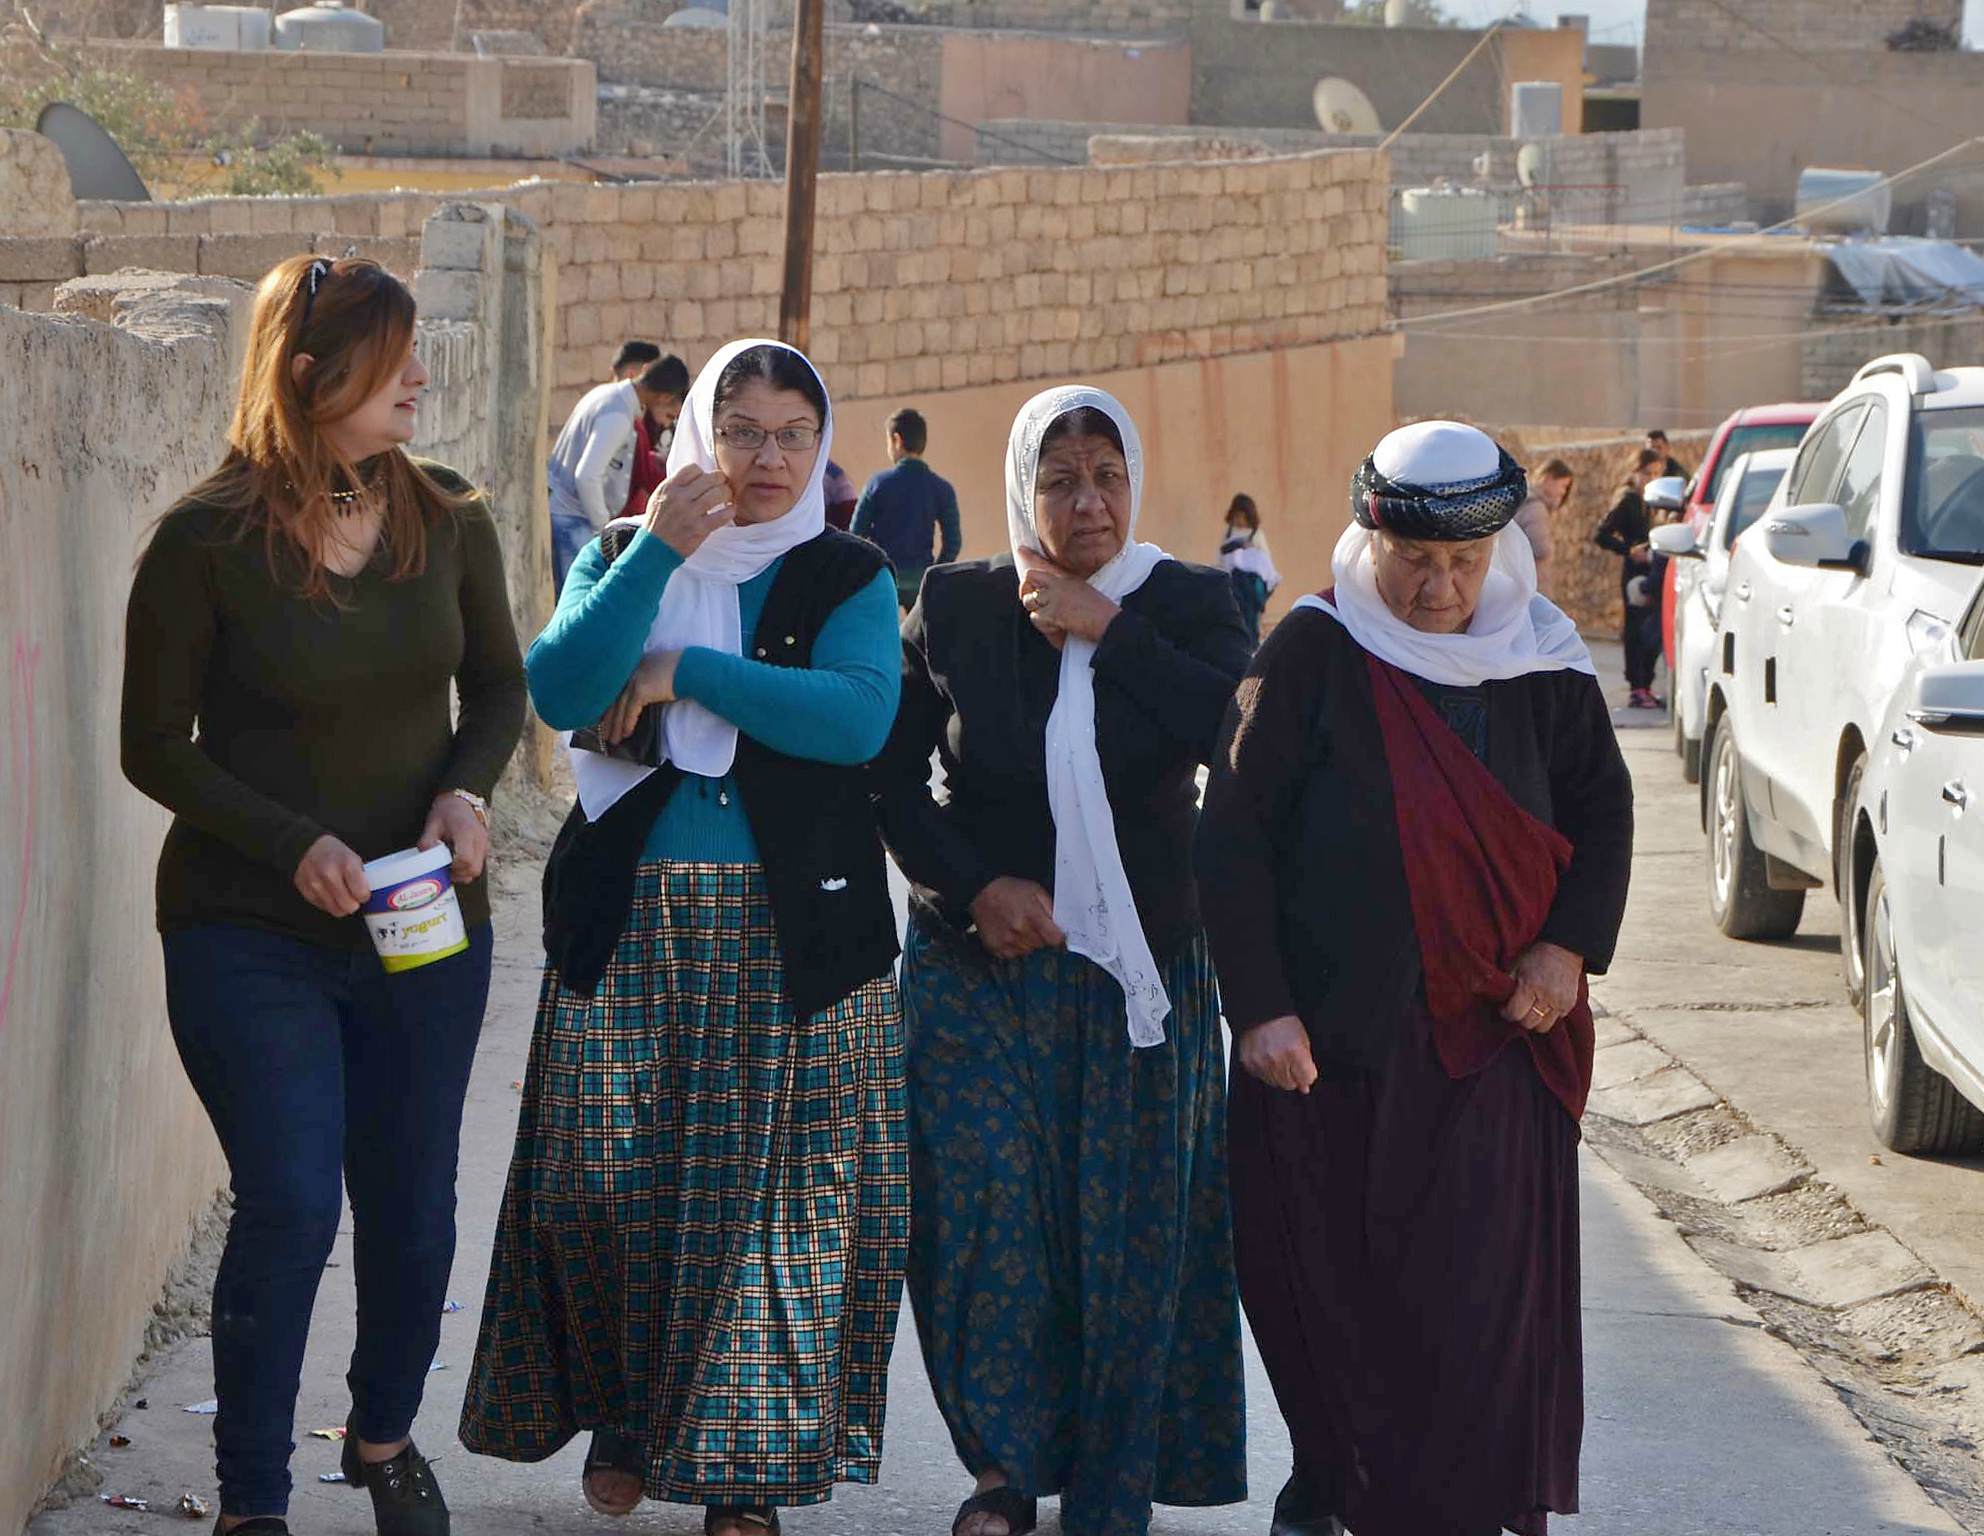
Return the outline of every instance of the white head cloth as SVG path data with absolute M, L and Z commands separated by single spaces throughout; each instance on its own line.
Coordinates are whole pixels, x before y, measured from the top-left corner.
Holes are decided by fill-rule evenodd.
M 1062 647 L 1057 698 L 1046 725 L 1045 742 L 1049 803 L 1056 830 L 1054 917 L 1072 951 L 1102 967 L 1124 989 L 1129 1039 L 1138 1048 L 1162 1044 L 1171 1005 L 1137 912 L 1120 853 L 1097 748 L 1092 641 L 1069 634 Z M 1023 549 L 1045 556 L 1034 517 L 1034 492 L 1043 439 L 1055 420 L 1079 409 L 1093 409 L 1110 418 L 1122 438 L 1131 486 L 1130 522 L 1124 548 L 1088 581 L 1097 590 L 1117 603 L 1139 588 L 1167 554 L 1157 546 L 1136 542 L 1145 464 L 1136 426 L 1118 401 L 1102 390 L 1077 386 L 1056 388 L 1036 396 L 1022 408 L 1011 430 L 1005 473 L 1009 536 L 1015 556 Z
M 743 652 L 738 586 L 758 575 L 785 553 L 817 536 L 825 527 L 824 477 L 831 452 L 833 425 L 829 408 L 809 479 L 790 511 L 771 522 L 723 527 L 710 535 L 668 579 L 643 654 L 698 646 L 736 654 Z M 730 770 L 736 752 L 737 727 L 693 701 L 678 700 L 663 707 L 662 730 L 666 760 L 688 773 L 718 778 Z M 722 348 L 701 371 L 688 394 L 666 464 L 670 476 L 689 464 L 715 473 L 715 389 L 724 370 L 740 353 L 763 346 L 792 352 L 811 368 L 804 356 L 776 341 L 742 340 Z M 589 820 L 596 820 L 655 770 L 651 767 L 573 748 L 570 753 L 580 803 Z
M 1353 521 L 1334 550 L 1334 601 L 1308 595 L 1294 606 L 1319 610 L 1340 621 L 1362 648 L 1409 673 L 1435 683 L 1465 687 L 1544 671 L 1575 670 L 1595 675 L 1595 665 L 1571 618 L 1538 593 L 1534 556 L 1526 536 L 1513 522 L 1494 535 L 1491 565 L 1469 628 L 1456 634 L 1431 634 L 1414 629 L 1391 613 L 1376 585 L 1374 544 L 1378 534 Z M 1392 432 L 1371 456 L 1378 471 L 1394 483 L 1430 491 L 1493 474 L 1500 457 L 1495 442 L 1477 429 L 1452 422 L 1422 422 Z

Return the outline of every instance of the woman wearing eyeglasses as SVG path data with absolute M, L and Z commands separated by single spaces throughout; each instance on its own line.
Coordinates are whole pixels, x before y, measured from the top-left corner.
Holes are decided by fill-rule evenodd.
M 553 728 L 572 730 L 577 800 L 544 879 L 547 967 L 461 1438 L 472 1451 L 536 1462 L 590 1430 L 583 1494 L 597 1512 L 625 1516 L 645 1497 L 704 1505 L 709 1536 L 776 1533 L 779 1507 L 824 1502 L 836 1483 L 875 1481 L 909 1218 L 902 1023 L 892 966 L 899 948 L 864 766 L 887 739 L 901 684 L 895 584 L 879 550 L 826 525 L 823 486 L 833 430 L 822 381 L 802 355 L 775 342 L 741 342 L 720 351 L 691 389 L 662 484 L 641 519 L 614 523 L 576 559 L 553 620 L 526 659 L 533 699 Z

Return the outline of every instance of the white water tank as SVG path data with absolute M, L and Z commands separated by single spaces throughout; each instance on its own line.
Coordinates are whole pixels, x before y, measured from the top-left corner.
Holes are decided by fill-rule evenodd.
M 1796 187 L 1795 220 L 1809 234 L 1886 234 L 1892 211 L 1892 190 L 1887 178 L 1877 171 L 1809 167 L 1800 173 Z
M 279 15 L 275 22 L 275 45 L 278 49 L 348 53 L 376 53 L 384 50 L 385 28 L 378 19 L 351 9 L 340 0 L 317 0 L 314 4 Z
M 1563 85 L 1555 81 L 1521 81 L 1511 85 L 1510 136 L 1521 141 L 1562 135 L 1563 130 Z
M 248 6 L 168 3 L 164 8 L 163 41 L 165 46 L 192 49 L 242 51 L 266 50 L 270 45 L 272 15 L 268 9 Z
M 1492 195 L 1470 187 L 1411 188 L 1401 193 L 1393 234 L 1400 259 L 1473 260 L 1492 258 L 1497 252 L 1497 201 Z

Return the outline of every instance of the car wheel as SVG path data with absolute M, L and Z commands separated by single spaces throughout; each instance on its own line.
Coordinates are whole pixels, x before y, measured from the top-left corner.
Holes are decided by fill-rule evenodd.
M 1862 914 L 1864 910 L 1853 853 L 1859 799 L 1866 765 L 1864 756 L 1855 762 L 1847 778 L 1841 801 L 1834 842 L 1835 886 L 1841 906 L 1841 959 L 1842 977 L 1850 1006 L 1858 1008 L 1863 1002 L 1865 943 Z
M 1984 1115 L 1924 1061 L 1914 1038 L 1894 941 L 1893 915 L 1880 865 L 1876 863 L 1869 882 L 1865 922 L 1863 1032 L 1869 1107 L 1873 1131 L 1883 1145 L 1903 1153 L 1960 1154 L 1984 1148 Z
M 1708 848 L 1708 875 L 1711 915 L 1722 932 L 1729 937 L 1750 940 L 1782 939 L 1795 932 L 1803 913 L 1806 892 L 1773 890 L 1768 883 L 1765 857 L 1751 839 L 1740 779 L 1740 764 L 1734 732 L 1725 719 L 1710 736 Z

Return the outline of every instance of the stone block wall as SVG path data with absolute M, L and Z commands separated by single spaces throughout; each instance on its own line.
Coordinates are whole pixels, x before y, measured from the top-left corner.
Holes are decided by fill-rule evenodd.
M 1379 333 L 1386 328 L 1384 157 L 1360 151 L 1222 165 L 825 176 L 820 185 L 812 349 L 840 399 L 1007 383 L 1276 349 Z M 766 182 L 610 186 L 534 183 L 487 194 L 538 223 L 557 266 L 552 415 L 557 420 L 604 371 L 611 352 L 626 336 L 649 335 L 696 364 L 733 337 L 775 329 L 781 276 L 782 187 Z M 289 252 L 352 241 L 403 242 L 447 199 L 424 193 L 312 199 L 218 199 L 175 205 L 85 204 L 86 236 L 65 246 L 78 263 L 93 241 L 172 239 L 199 261 L 251 255 L 215 232 L 249 215 L 271 226 L 252 250 L 263 269 Z
M 314 130 L 348 153 L 444 156 L 543 156 L 579 151 L 590 143 L 597 115 L 593 66 L 583 60 L 503 59 L 432 53 L 333 54 L 283 51 L 239 52 L 181 49 L 146 43 L 98 42 L 87 50 L 103 66 L 133 74 L 198 101 L 217 127 L 236 127 L 258 120 L 267 132 Z
M 1525 428 L 1514 434 L 1497 433 L 1532 472 L 1551 457 L 1562 458 L 1575 473 L 1573 493 L 1552 518 L 1554 566 L 1550 595 L 1588 634 L 1616 636 L 1624 617 L 1619 592 L 1619 559 L 1594 545 L 1593 534 L 1610 509 L 1644 442 L 1639 435 L 1560 442 L 1547 429 Z M 1691 467 L 1701 462 L 1713 433 L 1667 428 L 1675 456 Z
M 1940 25 L 1961 25 L 1963 0 L 1865 0 L 1847 5 L 1834 0 L 1743 0 L 1731 6 L 1711 0 L 1647 0 L 1644 64 L 1649 77 L 1658 71 L 1663 51 L 1781 51 L 1781 38 L 1808 52 L 1883 50 L 1888 37 L 1918 18 Z
M 1873 319 L 1856 312 L 1830 313 L 1823 311 L 1813 317 L 1812 329 L 1803 342 L 1803 399 L 1826 401 L 1850 383 L 1855 373 L 1872 357 L 1899 352 L 1919 352 L 1938 367 L 1974 366 L 1984 354 L 1984 315 L 1974 311 L 1957 314 L 1898 316 L 1892 319 Z

